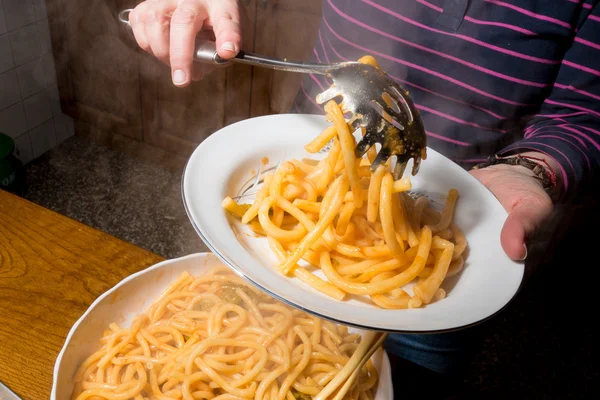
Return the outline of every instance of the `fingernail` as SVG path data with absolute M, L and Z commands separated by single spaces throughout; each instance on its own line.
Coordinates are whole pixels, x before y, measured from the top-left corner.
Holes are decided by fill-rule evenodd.
M 523 245 L 524 250 L 524 254 L 523 257 L 519 260 L 523 261 L 527 258 L 528 252 L 527 247 L 524 243 Z
M 179 69 L 173 72 L 173 83 L 177 85 L 181 85 L 186 83 L 186 75 L 184 71 Z
M 222 50 L 230 51 L 235 53 L 236 52 L 235 45 L 231 42 L 226 42 L 222 44 L 221 47 Z

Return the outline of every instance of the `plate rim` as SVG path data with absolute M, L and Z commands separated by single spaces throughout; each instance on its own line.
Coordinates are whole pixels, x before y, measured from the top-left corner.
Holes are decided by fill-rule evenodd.
M 281 113 L 247 118 L 225 126 L 217 130 L 198 145 L 187 159 L 182 172 L 181 187 L 182 202 L 189 220 L 194 229 L 211 252 L 218 257 L 221 261 L 232 269 L 236 274 L 267 294 L 284 303 L 297 309 L 326 320 L 364 330 L 374 330 L 397 334 L 437 334 L 454 332 L 485 323 L 505 310 L 515 299 L 522 289 L 524 284 L 524 269 L 520 276 L 518 285 L 510 298 L 494 312 L 473 322 L 446 328 L 417 330 L 395 329 L 386 329 L 339 319 L 333 316 L 324 315 L 295 303 L 265 287 L 244 273 L 236 263 L 217 249 L 207 238 L 192 216 L 192 212 L 188 203 L 185 190 L 186 180 L 189 165 L 195 154 L 199 152 L 202 146 L 210 145 L 218 133 L 229 127 L 242 124 L 251 120 L 267 119 L 275 117 L 284 117 L 288 116 L 299 117 L 305 116 L 311 118 L 320 117 L 320 114 L 290 113 Z M 430 149 L 444 158 L 456 164 L 441 153 L 427 145 L 428 150 Z M 482 185 L 496 201 L 498 201 L 491 191 Z M 470 178 L 481 184 L 476 178 L 469 174 Z

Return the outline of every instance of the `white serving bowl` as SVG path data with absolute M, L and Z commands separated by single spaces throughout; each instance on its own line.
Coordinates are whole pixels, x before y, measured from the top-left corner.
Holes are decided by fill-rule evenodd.
M 211 253 L 197 253 L 182 257 L 163 261 L 124 279 L 93 302 L 71 329 L 59 354 L 55 363 L 51 400 L 63 400 L 71 398 L 73 387 L 73 378 L 80 364 L 97 349 L 102 332 L 107 328 L 110 323 L 115 322 L 122 326 L 128 326 L 136 315 L 143 313 L 150 304 L 183 272 L 187 271 L 194 275 L 200 275 L 206 273 L 212 267 L 223 264 Z M 373 357 L 373 361 L 379 372 L 380 376 L 375 400 L 388 400 L 393 399 L 393 391 L 389 360 L 384 351 L 378 351 Z

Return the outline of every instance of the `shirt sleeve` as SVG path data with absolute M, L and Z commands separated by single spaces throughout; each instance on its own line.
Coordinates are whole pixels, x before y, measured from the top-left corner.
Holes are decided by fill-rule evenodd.
M 600 165 L 600 6 L 595 5 L 589 12 L 579 27 L 572 44 L 565 54 L 551 93 L 542 105 L 540 110 L 525 126 L 523 138 L 500 151 L 500 156 L 527 151 L 537 151 L 553 159 L 559 166 L 564 188 L 562 200 L 571 199 L 579 189 L 592 187 L 597 178 Z

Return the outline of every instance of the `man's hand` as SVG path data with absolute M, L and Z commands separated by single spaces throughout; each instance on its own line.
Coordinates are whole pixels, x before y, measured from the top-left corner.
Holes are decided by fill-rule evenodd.
M 136 40 L 139 46 L 171 67 L 173 83 L 177 86 L 183 87 L 188 85 L 192 80 L 198 80 L 215 68 L 209 65 L 193 64 L 193 52 L 195 45 L 195 38 L 201 31 L 215 38 L 219 56 L 227 60 L 237 55 L 241 46 L 241 33 L 239 11 L 237 0 L 146 0 L 138 5 L 129 15 L 129 20 Z
M 553 203 L 551 199 L 534 176 L 533 172 L 525 167 L 512 165 L 500 164 L 479 169 L 471 170 L 470 173 L 486 186 L 502 204 L 509 214 L 502 229 L 500 238 L 503 249 L 512 260 L 524 260 L 527 255 L 527 242 L 550 214 L 553 208 Z

